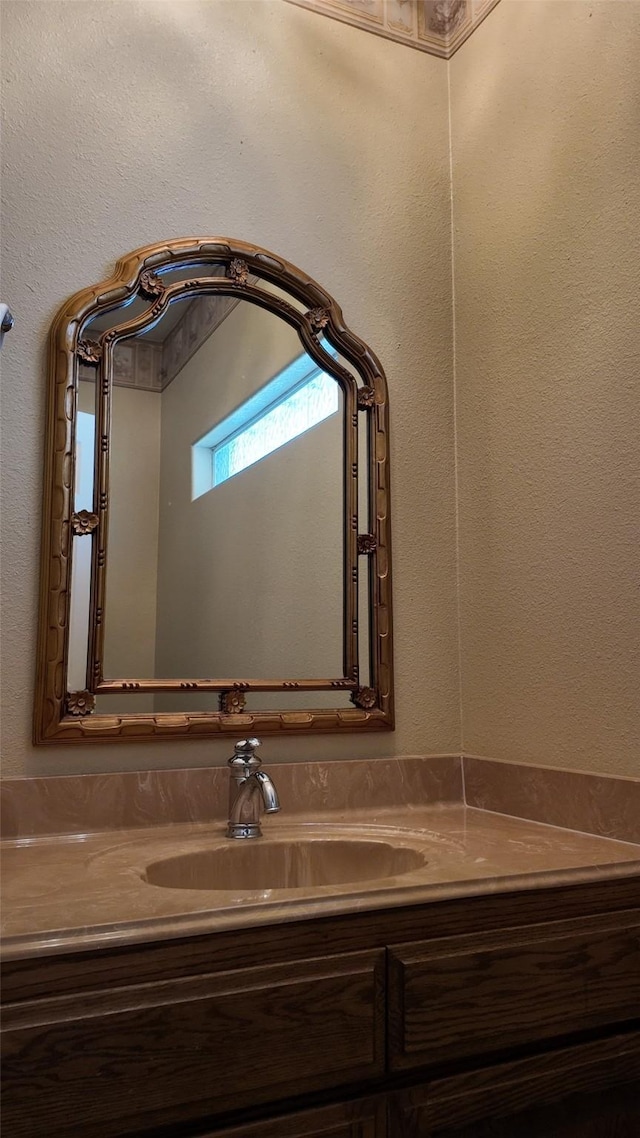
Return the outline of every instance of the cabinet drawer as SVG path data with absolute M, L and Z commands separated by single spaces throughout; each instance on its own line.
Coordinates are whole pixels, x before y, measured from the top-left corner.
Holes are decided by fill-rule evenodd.
M 640 1033 L 632 1032 L 627 1035 L 620 1035 L 433 1080 L 389 1096 L 390 1138 L 468 1138 L 472 1135 L 496 1138 L 551 1138 L 565 1133 L 564 1122 L 571 1119 L 570 1138 L 590 1138 L 599 1134 L 608 1138 L 636 1138 L 640 1131 L 640 1103 L 637 1090 L 640 1073 Z
M 216 1129 L 199 1134 L 199 1138 L 386 1138 L 386 1099 L 381 1096 L 376 1099 L 357 1100 L 271 1118 L 267 1120 L 229 1128 Z
M 624 1022 L 640 1015 L 640 913 L 625 913 L 606 918 L 570 921 L 400 946 L 390 952 L 389 994 L 390 1060 L 392 1069 L 403 1069 L 451 1059 L 482 1054 L 605 1025 Z
M 3 1034 L 4 1070 L 3 1122 L 12 1138 L 109 1136 L 127 1132 L 126 1121 L 135 1119 L 135 1129 L 181 1121 L 269 1101 L 379 1074 L 384 1070 L 384 952 L 375 951 L 202 976 L 9 1006 L 5 1009 Z

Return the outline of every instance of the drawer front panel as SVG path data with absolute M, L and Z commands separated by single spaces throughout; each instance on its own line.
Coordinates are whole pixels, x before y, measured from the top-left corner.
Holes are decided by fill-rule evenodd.
M 381 1073 L 384 1068 L 383 952 L 369 952 L 162 983 L 10 1007 L 4 1015 L 4 1123 L 12 1138 L 105 1135 L 125 1133 L 124 1120 L 135 1118 L 138 1127 L 170 1123 L 273 1100 Z
M 640 924 L 625 915 L 623 924 L 602 928 L 602 922 L 565 922 L 510 931 L 505 933 L 454 938 L 395 948 L 390 955 L 390 1056 L 392 1069 L 401 1069 L 456 1058 L 477 1055 L 608 1024 L 622 1023 L 640 1015 Z
M 596 1105 L 595 1096 L 601 1096 L 615 1122 L 617 1100 L 629 1107 L 629 1127 L 619 1131 L 605 1118 L 602 1131 L 593 1129 L 609 1138 L 635 1138 L 640 1132 L 640 1097 L 637 1092 L 640 1079 L 640 1033 L 633 1032 L 621 1035 L 434 1080 L 389 1096 L 390 1134 L 393 1138 L 450 1138 L 475 1133 L 503 1138 L 524 1138 L 531 1133 L 549 1138 L 562 1132 L 553 1125 L 565 1115 L 565 1110 L 554 1112 L 554 1104 L 571 1103 L 569 1114 L 577 1115 L 576 1104 L 583 1105 L 583 1122 L 588 1113 L 589 1098 Z M 573 1137 L 587 1138 L 593 1131 L 578 1124 Z M 531 1130 L 525 1121 L 529 1111 L 539 1113 L 541 1125 L 533 1118 Z
M 199 1131 L 199 1138 L 385 1138 L 387 1132 L 386 1121 L 386 1099 L 381 1096 L 377 1098 L 352 1101 L 276 1117 L 263 1121 L 227 1128 L 215 1129 L 203 1134 Z

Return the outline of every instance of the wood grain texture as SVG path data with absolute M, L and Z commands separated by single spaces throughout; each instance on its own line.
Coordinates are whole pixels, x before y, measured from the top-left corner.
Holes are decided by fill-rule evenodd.
M 347 1102 L 276 1117 L 266 1121 L 212 1130 L 202 1134 L 201 1138 L 386 1138 L 386 1101 L 381 1097 Z
M 615 1087 L 627 1087 L 636 1093 L 640 1076 L 640 1031 L 633 1032 L 525 1058 L 514 1062 L 485 1067 L 429 1082 L 390 1096 L 390 1134 L 395 1138 L 436 1138 L 446 1135 L 468 1138 L 494 1133 L 502 1138 L 523 1138 L 528 1133 L 539 1138 L 556 1138 L 552 1117 L 561 1118 L 565 1112 L 546 1111 L 546 1117 L 543 1109 L 574 1096 L 608 1093 Z M 616 1104 L 612 1099 L 610 1112 L 600 1102 L 601 1126 L 616 1125 Z M 540 1109 L 539 1128 L 526 1129 L 521 1114 L 533 1108 Z M 637 1117 L 640 1122 L 640 1095 L 634 1093 Z M 593 1138 L 608 1134 L 607 1128 L 594 1131 Z M 589 1138 L 586 1129 L 578 1138 Z M 632 1136 L 637 1138 L 640 1128 Z
M 124 987 L 6 1006 L 3 1021 L 5 1091 L 2 1118 L 12 1138 L 67 1136 L 70 1116 L 86 1136 L 127 1134 L 127 1120 L 136 1120 L 136 1126 L 184 1121 L 217 1111 L 229 1110 L 381 1074 L 384 1068 L 383 954 L 376 952 L 215 974 L 155 984 Z M 36 1115 L 33 1107 L 34 1093 L 40 1106 Z
M 638 976 L 633 968 L 638 880 L 623 879 L 562 888 L 484 897 L 195 937 L 186 940 L 7 963 L 4 986 L 4 1124 L 9 1138 L 191 1138 L 235 1125 L 257 1125 L 262 1113 L 271 1130 L 246 1133 L 249 1138 L 290 1138 L 281 1116 L 338 1100 L 391 1095 L 392 1138 L 434 1138 L 441 1132 L 515 1114 L 556 1098 L 630 1083 L 639 1075 L 640 1033 L 620 1026 L 633 1012 Z M 575 1035 L 596 1022 L 602 1038 L 553 1050 L 538 1014 L 534 987 L 539 981 L 545 1013 L 557 1034 Z M 500 1020 L 524 1048 L 547 1051 L 515 1061 L 488 1063 L 486 1033 L 478 1030 L 477 1019 L 492 1029 L 491 1048 L 506 1047 Z M 326 1122 L 330 1138 L 380 1138 L 370 1120 L 338 1115 Z M 423 1003 L 429 983 L 443 986 L 438 1040 Z M 402 1052 L 404 1024 L 413 1014 L 416 1002 L 418 1031 L 431 1031 L 425 1052 L 423 1034 L 417 1037 L 418 1051 Z M 389 946 L 391 991 L 388 1056 L 385 1064 L 384 971 L 385 946 Z M 419 983 L 415 989 L 397 983 L 415 964 Z M 521 1024 L 512 1011 L 515 998 L 528 1000 Z M 427 959 L 437 980 L 424 973 Z
M 573 1138 L 637 1138 L 640 1133 L 640 1106 L 638 1089 L 636 1085 L 619 1088 L 609 1088 L 602 1093 L 574 1095 L 553 1105 L 537 1106 L 504 1119 L 489 1118 L 449 1134 L 450 1138 L 515 1138 Z M 440 1132 L 445 1138 L 447 1130 Z
M 609 1023 L 621 1023 L 640 1015 L 640 911 L 631 911 L 612 918 L 583 918 L 493 933 L 479 933 L 394 948 L 390 955 L 389 1011 L 391 1064 L 394 1070 L 473 1055 L 480 1055 L 573 1032 L 584 1031 Z

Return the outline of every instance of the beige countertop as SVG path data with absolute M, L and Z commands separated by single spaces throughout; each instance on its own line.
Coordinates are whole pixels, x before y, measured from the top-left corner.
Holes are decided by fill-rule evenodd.
M 340 884 L 287 889 L 219 890 L 163 887 L 149 884 L 144 877 L 147 867 L 157 860 L 241 844 L 226 840 L 224 823 L 185 823 L 100 833 L 25 838 L 6 841 L 1 845 L 3 889 L 2 926 L 3 954 L 6 959 L 129 944 L 359 911 L 432 902 L 448 898 L 531 889 L 640 874 L 640 846 L 460 805 L 443 804 L 431 806 L 283 814 L 264 818 L 262 843 L 344 838 L 382 842 L 420 852 L 423 864 L 401 875 Z

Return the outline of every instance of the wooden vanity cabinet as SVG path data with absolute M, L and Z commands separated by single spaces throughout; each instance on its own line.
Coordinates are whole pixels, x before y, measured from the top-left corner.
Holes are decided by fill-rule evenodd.
M 637 1138 L 640 1133 L 640 1031 L 633 1030 L 596 1040 L 536 1053 L 511 1061 L 470 1068 L 444 1077 L 435 1077 L 409 1089 L 389 1094 L 389 1138 Z
M 383 1095 L 376 1098 L 351 1101 L 294 1113 L 282 1115 L 263 1121 L 198 1133 L 198 1138 L 387 1138 L 387 1103 Z
M 133 1126 L 158 1119 L 177 1124 L 211 1111 L 229 1112 L 240 1103 L 251 1106 L 384 1075 L 384 951 L 378 950 L 190 976 L 65 995 L 6 1006 L 3 1018 L 5 1092 L 2 1117 L 12 1136 L 117 1135 L 130 1133 Z M 39 1102 L 46 1105 L 46 1130 L 25 1109 L 36 1089 Z
M 639 1138 L 640 1119 L 640 883 L 624 878 L 572 887 L 444 901 L 421 907 L 391 909 L 123 947 L 6 962 L 3 987 L 3 1136 L 11 1138 L 489 1138 Z M 582 1111 L 584 1130 L 574 1130 Z
M 394 1071 L 484 1055 L 628 1020 L 640 1012 L 640 916 L 633 910 L 605 917 L 576 919 L 445 938 L 393 947 L 389 953 L 389 1062 Z

